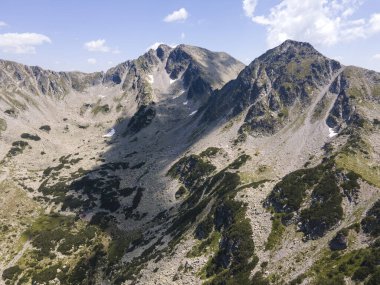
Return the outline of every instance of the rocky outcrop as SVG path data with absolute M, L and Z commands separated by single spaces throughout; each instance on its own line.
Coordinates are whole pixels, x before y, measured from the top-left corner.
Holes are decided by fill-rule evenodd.
M 146 106 L 147 105 L 142 105 L 130 120 L 128 123 L 127 130 L 125 134 L 135 134 L 142 130 L 144 128 L 151 124 L 156 114 L 156 111 L 154 107 L 154 104 L 153 104 Z
M 332 93 L 337 95 L 337 98 L 327 120 L 327 124 L 332 128 L 342 129 L 346 126 L 357 126 L 362 127 L 365 120 L 366 115 L 361 113 L 356 104 L 365 101 L 376 103 L 379 103 L 380 85 L 380 76 L 375 72 L 356 67 L 348 67 L 335 81 L 332 85 L 329 91 Z

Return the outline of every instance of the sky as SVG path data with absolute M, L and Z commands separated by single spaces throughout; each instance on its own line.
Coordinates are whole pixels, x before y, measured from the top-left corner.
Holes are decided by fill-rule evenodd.
M 0 58 L 15 61 L 29 65 L 36 65 L 57 71 L 80 71 L 89 72 L 105 70 L 127 60 L 134 59 L 159 43 L 165 43 L 169 45 L 186 44 L 203 47 L 213 51 L 224 51 L 246 64 L 248 64 L 267 50 L 280 44 L 287 39 L 310 42 L 314 47 L 327 56 L 338 60 L 346 65 L 355 65 L 375 70 L 380 72 L 380 0 L 180 0 L 13 0 L 0 0 Z

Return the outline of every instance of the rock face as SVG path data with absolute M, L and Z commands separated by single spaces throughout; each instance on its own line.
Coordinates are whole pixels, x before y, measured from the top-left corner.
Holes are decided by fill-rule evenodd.
M 223 118 L 233 118 L 248 108 L 248 112 L 239 131 L 254 134 L 272 134 L 284 126 L 289 115 L 294 114 L 297 104 L 302 108 L 310 103 L 313 91 L 326 84 L 333 74 L 342 67 L 339 62 L 326 58 L 307 43 L 294 42 L 289 40 L 269 51 L 255 60 L 239 74 L 238 78 L 230 82 L 213 96 L 208 103 L 203 120 L 207 123 Z
M 164 45 L 103 72 L 87 74 L 78 72 L 56 72 L 0 60 L 0 275 L 6 285 L 27 284 L 119 284 L 344 284 L 353 283 L 378 284 L 380 247 L 379 241 L 380 157 L 380 74 L 355 67 L 345 67 L 319 53 L 309 43 L 288 41 L 267 52 L 245 67 L 227 54 L 185 45 L 174 48 Z
M 353 124 L 359 126 L 363 124 L 363 117 L 357 109 L 355 102 L 363 100 L 366 100 L 375 104 L 379 102 L 378 93 L 378 85 L 380 81 L 379 73 L 355 67 L 349 67 L 340 75 L 331 87 L 330 92 L 331 92 L 337 95 L 337 99 L 327 120 L 328 125 L 333 128 L 343 128 L 348 125 Z

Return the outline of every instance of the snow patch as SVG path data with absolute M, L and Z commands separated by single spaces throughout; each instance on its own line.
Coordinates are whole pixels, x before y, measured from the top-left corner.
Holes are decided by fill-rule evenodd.
M 148 81 L 151 85 L 152 84 L 154 83 L 154 79 L 153 75 L 148 75 Z
M 103 95 L 97 95 L 101 98 L 105 98 L 105 96 Z
M 108 138 L 112 137 L 115 133 L 115 129 L 113 128 L 111 128 L 108 132 L 107 134 L 103 135 L 103 137 Z
M 187 105 L 188 103 L 188 101 L 183 102 L 183 105 Z
M 333 128 L 329 128 L 329 137 L 331 138 L 337 135 L 339 134 L 333 130 L 335 129 L 333 129 Z
M 192 116 L 197 113 L 198 110 L 194 110 L 196 111 L 191 112 L 189 116 Z
M 183 89 L 182 91 L 177 94 L 177 95 L 172 98 L 175 99 L 181 96 L 185 91 Z
M 169 84 L 171 85 L 177 81 L 178 79 L 173 80 L 171 79 L 170 78 Z

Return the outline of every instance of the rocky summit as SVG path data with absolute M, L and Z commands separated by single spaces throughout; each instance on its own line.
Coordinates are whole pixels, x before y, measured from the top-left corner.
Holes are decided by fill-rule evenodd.
M 0 268 L 1 284 L 103 284 L 240 284 L 357 284 L 374 285 L 380 283 L 380 73 L 352 66 L 345 66 L 321 54 L 309 44 L 289 40 L 259 57 L 247 66 L 225 53 L 184 45 L 173 47 L 161 45 L 136 59 L 124 62 L 106 71 L 87 74 L 78 72 L 55 72 L 0 59 Z

